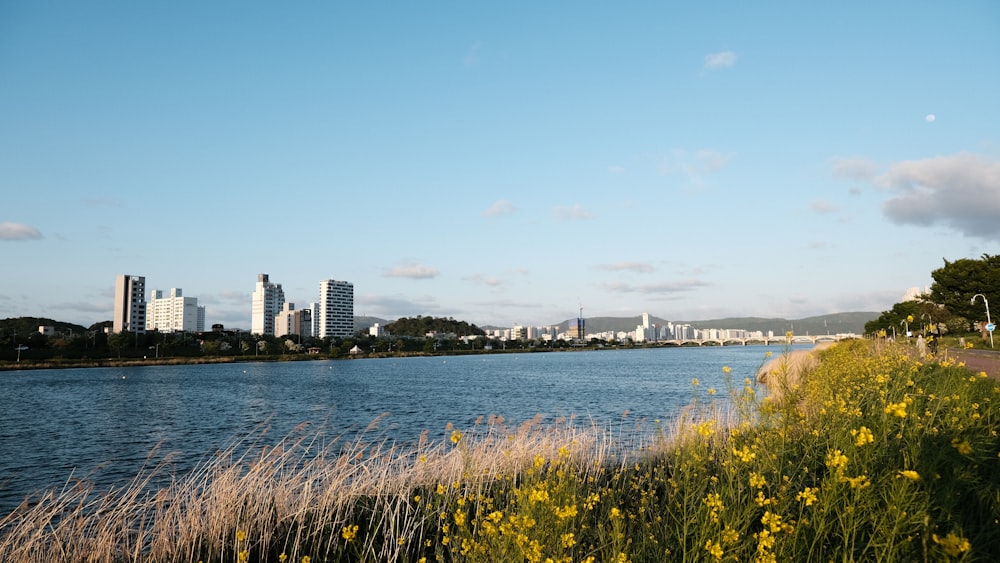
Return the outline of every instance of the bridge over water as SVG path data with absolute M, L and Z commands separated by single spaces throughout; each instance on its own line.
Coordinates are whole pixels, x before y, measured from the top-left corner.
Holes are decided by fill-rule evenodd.
M 766 345 L 803 344 L 816 344 L 822 342 L 834 342 L 842 340 L 860 338 L 857 334 L 847 333 L 849 334 L 823 335 L 795 335 L 790 340 L 785 336 L 757 336 L 742 338 L 702 339 L 677 339 L 661 340 L 646 343 L 666 346 L 724 346 L 758 344 Z

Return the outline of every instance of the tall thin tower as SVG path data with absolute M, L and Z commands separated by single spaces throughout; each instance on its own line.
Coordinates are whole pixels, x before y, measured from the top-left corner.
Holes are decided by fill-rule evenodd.
M 127 332 L 145 333 L 146 319 L 145 280 L 144 276 L 136 276 L 123 274 L 116 277 L 115 290 L 115 299 L 112 330 L 116 333 Z
M 281 284 L 270 283 L 268 273 L 258 274 L 258 278 L 252 298 L 251 333 L 271 336 L 275 335 L 275 319 L 284 307 L 285 299 Z

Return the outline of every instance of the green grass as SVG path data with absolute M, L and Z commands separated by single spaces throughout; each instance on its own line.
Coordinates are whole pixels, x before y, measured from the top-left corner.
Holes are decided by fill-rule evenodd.
M 543 427 L 533 420 L 515 427 L 495 419 L 455 431 L 446 443 L 427 441 L 405 451 L 382 443 L 339 444 L 303 427 L 274 448 L 241 442 L 166 489 L 146 493 L 152 471 L 118 492 L 96 494 L 84 487 L 70 486 L 37 499 L 0 521 L 0 560 L 9 561 L 536 561 L 991 561 L 1000 550 L 1000 392 L 994 381 L 956 365 L 913 356 L 912 348 L 858 340 L 832 346 L 802 377 L 770 378 L 781 399 L 764 398 L 752 375 L 732 373 L 730 388 L 713 395 L 695 385 L 692 405 L 669 427 L 580 428 L 571 422 Z

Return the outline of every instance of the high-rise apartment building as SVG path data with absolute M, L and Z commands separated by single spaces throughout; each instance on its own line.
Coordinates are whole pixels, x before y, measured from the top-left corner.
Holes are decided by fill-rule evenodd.
M 115 299 L 112 326 L 114 333 L 129 332 L 144 333 L 146 324 L 145 280 L 143 276 L 123 275 L 116 276 L 115 291 Z
M 275 323 L 275 336 L 279 337 L 292 335 L 309 337 L 312 336 L 312 320 L 311 309 L 295 310 L 295 304 L 290 302 L 286 302 L 281 312 L 276 316 Z
M 319 331 L 317 335 L 319 338 L 334 337 L 347 337 L 352 335 L 354 331 L 354 293 L 353 284 L 345 281 L 331 280 L 320 281 L 320 291 L 318 305 L 319 313 L 318 318 Z
M 258 275 L 258 279 L 252 297 L 251 334 L 274 336 L 275 318 L 282 309 L 285 302 L 284 294 L 281 284 L 270 283 L 268 274 L 264 273 Z
M 201 332 L 205 331 L 205 307 L 199 306 L 195 297 L 183 297 L 181 288 L 172 288 L 166 297 L 162 290 L 153 290 L 147 303 L 146 330 L 156 330 L 160 332 L 174 332 L 178 331 Z

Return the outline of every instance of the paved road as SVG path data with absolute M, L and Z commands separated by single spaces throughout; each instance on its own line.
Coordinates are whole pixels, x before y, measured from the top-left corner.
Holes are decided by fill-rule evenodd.
M 964 362 L 966 367 L 975 372 L 984 371 L 991 377 L 1000 381 L 1000 351 L 946 349 L 947 356 L 953 357 L 959 361 Z

